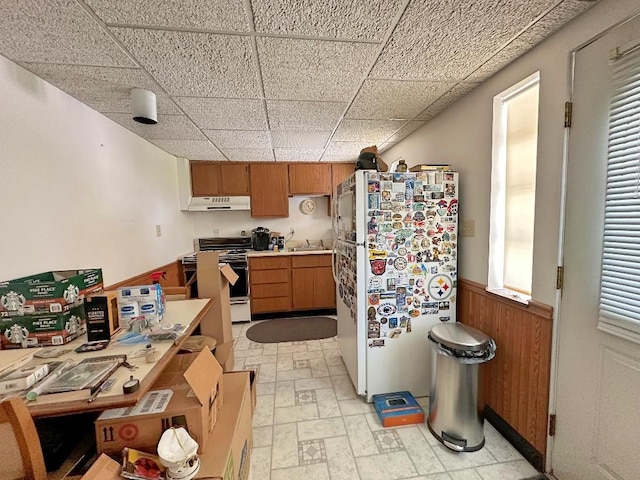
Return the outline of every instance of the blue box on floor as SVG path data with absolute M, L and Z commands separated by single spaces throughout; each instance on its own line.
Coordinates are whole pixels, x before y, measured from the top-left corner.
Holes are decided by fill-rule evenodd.
M 374 407 L 383 426 L 388 427 L 412 424 L 424 423 L 425 418 L 424 411 L 413 396 L 409 391 L 391 393 L 374 395 L 372 399 Z

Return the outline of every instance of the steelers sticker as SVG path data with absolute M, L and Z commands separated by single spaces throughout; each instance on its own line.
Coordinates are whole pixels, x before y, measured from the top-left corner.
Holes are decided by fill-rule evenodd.
M 397 257 L 394 262 L 394 266 L 396 270 L 404 270 L 407 266 L 407 260 L 403 257 Z
M 427 289 L 430 297 L 434 300 L 445 300 L 450 296 L 453 291 L 453 283 L 451 278 L 448 275 L 440 274 L 432 277 L 429 282 Z

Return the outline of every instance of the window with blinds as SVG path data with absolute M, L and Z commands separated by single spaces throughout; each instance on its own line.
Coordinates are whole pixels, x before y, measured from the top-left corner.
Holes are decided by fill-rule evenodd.
M 629 53 L 621 55 L 611 63 L 611 97 L 609 121 L 607 172 L 601 282 L 599 329 L 636 341 L 640 341 L 640 48 L 636 48 Z

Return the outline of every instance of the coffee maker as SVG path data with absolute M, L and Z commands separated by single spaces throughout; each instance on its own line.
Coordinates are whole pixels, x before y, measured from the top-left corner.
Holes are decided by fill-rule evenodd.
M 258 227 L 252 230 L 252 248 L 258 251 L 267 250 L 269 245 L 270 239 L 270 233 L 269 229 L 262 227 Z

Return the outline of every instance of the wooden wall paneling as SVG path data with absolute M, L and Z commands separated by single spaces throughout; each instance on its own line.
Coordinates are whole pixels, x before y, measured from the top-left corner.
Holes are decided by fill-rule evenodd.
M 459 321 L 479 329 L 495 339 L 497 347 L 496 358 L 483 365 L 480 371 L 480 393 L 486 404 L 544 456 L 546 448 L 546 440 L 553 308 L 536 302 L 531 302 L 528 306 L 488 293 L 483 285 L 463 279 L 458 282 L 458 315 Z
M 152 283 L 151 274 L 158 271 L 166 272 L 165 275 L 165 279 L 160 279 L 160 285 L 164 287 L 173 286 L 184 286 L 184 279 L 182 271 L 182 264 L 178 261 L 176 261 L 127 279 L 104 288 L 106 290 L 113 290 L 121 287 L 141 285 L 148 285 Z

